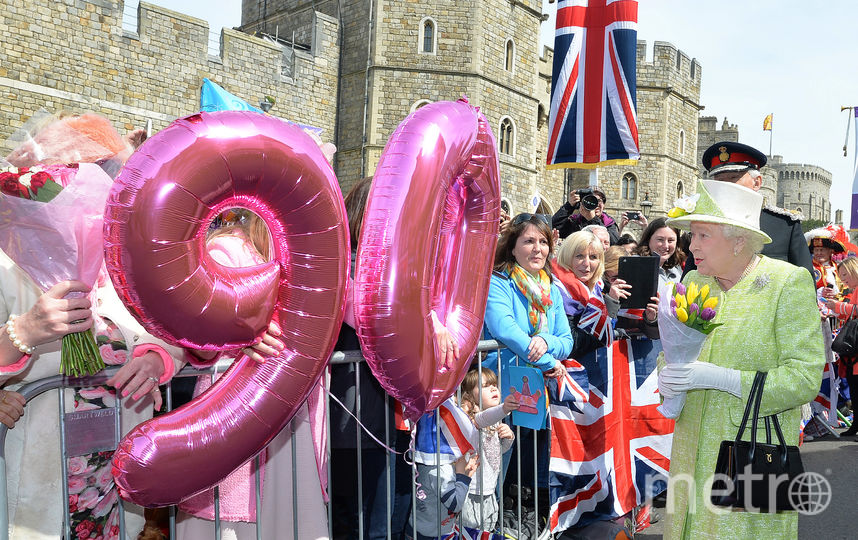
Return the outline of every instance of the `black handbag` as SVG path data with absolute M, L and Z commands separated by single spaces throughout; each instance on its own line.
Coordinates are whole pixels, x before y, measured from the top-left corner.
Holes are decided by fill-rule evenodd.
M 796 446 L 786 446 L 776 414 L 764 418 L 766 433 L 766 443 L 756 442 L 760 406 L 766 373 L 757 372 L 737 435 L 735 440 L 722 441 L 716 464 L 714 481 L 712 485 L 711 500 L 714 505 L 755 512 L 770 512 L 789 511 L 802 508 L 808 499 L 807 484 L 792 481 L 804 472 L 799 451 Z M 750 442 L 741 440 L 753 406 Z M 771 435 L 772 424 L 778 440 L 773 445 Z
M 831 349 L 840 356 L 853 356 L 858 355 L 858 320 L 850 319 L 840 330 L 832 342 Z

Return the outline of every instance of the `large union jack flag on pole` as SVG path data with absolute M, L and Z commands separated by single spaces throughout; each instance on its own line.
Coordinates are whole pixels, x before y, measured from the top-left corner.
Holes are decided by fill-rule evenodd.
M 640 157 L 636 113 L 636 60 L 638 4 L 636 0 L 559 0 L 557 8 L 547 159 L 548 168 L 574 167 L 589 168 L 614 164 L 632 164 Z
M 587 371 L 590 395 L 588 402 L 568 405 L 551 403 L 551 452 L 549 474 L 551 530 L 556 533 L 574 526 L 582 526 L 595 521 L 619 517 L 666 489 L 674 422 L 662 416 L 656 409 L 660 402 L 657 390 L 656 359 L 660 349 L 657 341 L 625 339 L 614 341 L 612 347 L 600 349 L 580 359 Z

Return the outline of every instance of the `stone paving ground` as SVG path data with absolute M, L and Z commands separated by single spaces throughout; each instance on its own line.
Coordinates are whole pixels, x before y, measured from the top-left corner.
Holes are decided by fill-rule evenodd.
M 805 470 L 820 473 L 830 482 L 833 496 L 828 507 L 817 515 L 801 515 L 799 519 L 799 540 L 855 540 L 858 536 L 858 494 L 855 489 L 858 484 L 858 442 L 855 437 L 838 437 L 828 436 L 804 443 L 800 448 Z M 634 540 L 660 540 L 663 536 L 664 516 L 661 520 L 636 536 Z M 664 515 L 664 509 L 658 507 L 657 511 Z

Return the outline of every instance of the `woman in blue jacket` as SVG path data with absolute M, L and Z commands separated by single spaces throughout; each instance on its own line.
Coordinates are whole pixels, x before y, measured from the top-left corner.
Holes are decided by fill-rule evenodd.
M 506 367 L 510 365 L 524 365 L 539 368 L 547 378 L 561 375 L 564 368 L 560 362 L 571 352 L 573 340 L 565 313 L 560 290 L 553 284 L 548 261 L 553 245 L 551 230 L 541 215 L 524 213 L 515 217 L 498 243 L 485 314 L 485 338 L 497 340 L 507 347 L 500 351 L 500 368 L 501 388 L 509 389 L 509 376 Z M 498 371 L 497 352 L 489 352 L 483 366 Z
M 565 368 L 560 361 L 568 356 L 572 349 L 573 339 L 565 313 L 560 290 L 552 281 L 548 260 L 553 248 L 552 230 L 541 215 L 524 213 L 516 216 L 498 242 L 485 315 L 485 338 L 498 340 L 507 348 L 490 352 L 483 363 L 484 367 L 498 371 L 503 389 L 509 389 L 509 365 L 518 365 L 535 367 L 541 370 L 544 377 L 555 377 L 563 374 Z M 541 493 L 538 500 L 540 510 L 547 511 L 549 502 L 547 495 L 548 455 L 550 436 L 546 429 L 538 432 L 538 485 Z M 533 430 L 522 429 L 520 439 L 514 448 L 521 447 L 523 454 L 532 453 Z M 522 477 L 534 470 L 524 463 L 532 463 L 525 454 L 523 458 Z M 504 476 L 512 454 L 508 452 L 504 457 Z M 522 478 L 523 485 L 533 485 L 533 481 Z M 514 480 L 518 475 L 512 474 L 507 477 Z

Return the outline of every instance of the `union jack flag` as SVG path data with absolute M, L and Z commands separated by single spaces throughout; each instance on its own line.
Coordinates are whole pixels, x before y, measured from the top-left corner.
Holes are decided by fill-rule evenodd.
M 481 531 L 473 528 L 466 527 L 456 528 L 458 531 L 454 530 L 454 534 L 460 535 L 451 537 L 460 540 L 504 540 L 501 535 L 485 531 Z
M 564 286 L 559 289 L 564 300 L 564 309 L 567 315 L 578 317 L 578 328 L 592 335 L 608 347 L 613 342 L 613 329 L 604 299 L 603 292 L 604 285 L 602 281 L 598 281 L 591 292 L 582 282 L 573 276 L 571 281 L 561 277 L 561 282 Z
M 415 440 L 414 459 L 417 463 L 430 464 L 436 463 L 436 454 L 440 459 L 440 463 L 444 464 L 453 462 L 465 454 L 474 450 L 479 434 L 473 423 L 465 412 L 455 404 L 452 398 L 448 398 L 437 410 L 426 413 L 417 421 Z
M 594 288 L 593 292 L 588 299 L 587 305 L 583 307 L 583 312 L 579 320 L 578 327 L 583 330 L 595 336 L 607 346 L 610 346 L 613 341 L 613 329 L 610 319 L 607 314 L 607 308 L 604 301 L 602 288 L 602 284 L 600 281 Z
M 823 372 L 820 389 L 818 394 L 813 401 L 826 412 L 827 419 L 830 425 L 839 426 L 836 407 L 838 402 L 837 388 L 839 384 L 832 363 L 826 361 Z
M 594 167 L 598 164 L 628 164 L 640 158 L 636 113 L 637 0 L 558 0 L 557 11 L 547 161 L 548 167 Z
M 589 400 L 589 385 L 586 370 L 582 364 L 576 360 L 572 359 L 560 360 L 566 369 L 565 374 L 560 377 L 547 379 L 546 384 L 551 402 L 562 402 L 570 406 L 575 407 L 574 403 L 580 405 Z
M 551 530 L 556 533 L 574 526 L 582 526 L 597 520 L 611 519 L 624 515 L 638 505 L 666 489 L 674 421 L 665 418 L 655 410 L 660 402 L 657 390 L 656 359 L 660 349 L 657 342 L 649 340 L 616 340 L 610 349 L 601 348 L 580 360 L 589 377 L 589 401 L 577 410 L 563 404 L 553 403 L 550 408 L 552 437 L 549 479 L 551 508 L 550 519 Z

